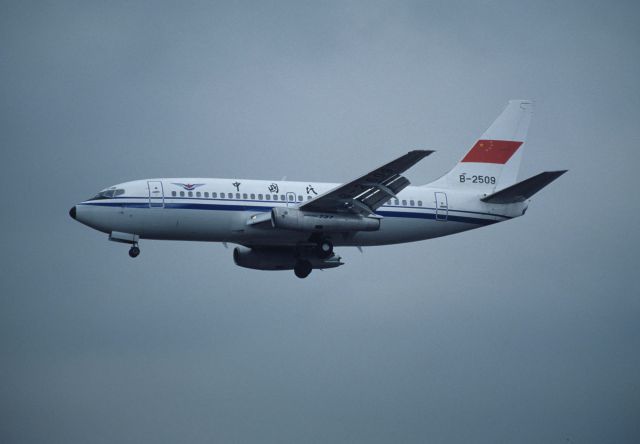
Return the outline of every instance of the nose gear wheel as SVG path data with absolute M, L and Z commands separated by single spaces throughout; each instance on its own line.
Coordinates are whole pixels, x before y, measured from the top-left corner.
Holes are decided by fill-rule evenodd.
M 129 256 L 132 258 L 136 258 L 140 253 L 140 249 L 136 244 L 129 249 Z

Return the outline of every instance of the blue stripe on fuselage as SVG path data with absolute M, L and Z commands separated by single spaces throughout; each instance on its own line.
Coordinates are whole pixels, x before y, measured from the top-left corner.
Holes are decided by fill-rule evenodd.
M 171 209 L 211 210 L 216 211 L 240 211 L 263 212 L 269 212 L 274 207 L 234 204 L 225 204 L 170 202 L 165 201 L 164 208 Z M 458 222 L 479 225 L 488 225 L 505 220 L 511 219 L 510 217 L 493 215 L 493 214 L 456 210 L 450 210 L 446 220 L 454 222 Z M 435 212 L 427 212 L 423 210 L 418 212 L 414 211 L 394 211 L 382 210 L 375 213 L 381 216 L 385 217 L 426 219 L 436 220 L 436 216 Z M 141 209 L 144 208 L 150 208 L 148 202 L 121 202 L 87 201 L 80 205 L 86 205 L 110 207 L 133 208 Z M 486 216 L 503 218 L 502 220 L 498 220 L 456 215 L 451 212 L 478 214 Z M 152 208 L 163 208 L 160 206 Z

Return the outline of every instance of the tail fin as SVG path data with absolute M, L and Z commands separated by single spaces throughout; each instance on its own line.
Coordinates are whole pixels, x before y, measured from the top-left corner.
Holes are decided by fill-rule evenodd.
M 504 110 L 456 166 L 447 174 L 430 185 L 443 187 L 474 190 L 489 194 L 496 190 L 515 184 L 523 152 L 522 146 L 525 141 L 533 110 L 533 102 L 526 100 L 510 100 Z

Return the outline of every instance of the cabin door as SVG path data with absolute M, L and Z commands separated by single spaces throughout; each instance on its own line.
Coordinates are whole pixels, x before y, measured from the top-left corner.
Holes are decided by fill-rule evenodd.
M 435 192 L 436 216 L 436 220 L 441 221 L 446 221 L 448 217 L 448 203 L 446 193 L 442 192 Z
M 164 198 L 162 182 L 160 181 L 148 181 L 149 199 L 149 208 L 160 208 L 164 207 Z

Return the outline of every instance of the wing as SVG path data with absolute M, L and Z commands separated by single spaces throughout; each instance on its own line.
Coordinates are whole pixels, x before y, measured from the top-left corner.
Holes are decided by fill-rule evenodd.
M 422 159 L 435 151 L 425 150 L 414 150 L 350 182 L 337 187 L 301 205 L 300 210 L 319 212 L 344 212 L 357 213 L 369 215 L 411 183 L 401 174 Z

